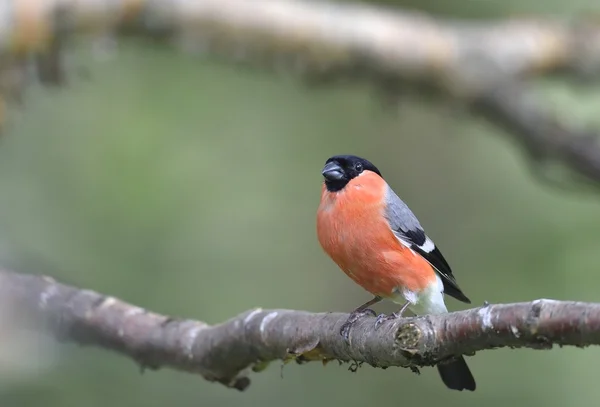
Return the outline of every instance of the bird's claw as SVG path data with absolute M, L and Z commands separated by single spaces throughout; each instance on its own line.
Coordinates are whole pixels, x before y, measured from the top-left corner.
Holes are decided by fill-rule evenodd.
M 364 315 L 370 314 L 372 316 L 377 316 L 376 312 L 374 310 L 367 308 L 363 310 L 362 313 Z
M 349 317 L 346 321 L 342 326 L 340 330 L 340 334 L 345 340 L 345 341 L 349 343 L 349 336 L 351 327 L 362 317 L 367 315 L 376 316 L 377 314 L 371 309 L 367 308 L 367 309 L 352 312 Z
M 382 323 L 386 321 L 395 319 L 399 317 L 400 316 L 399 314 L 394 312 L 395 313 L 393 313 L 389 315 L 383 314 L 383 313 L 377 316 L 377 318 L 375 322 L 375 329 L 377 329 Z

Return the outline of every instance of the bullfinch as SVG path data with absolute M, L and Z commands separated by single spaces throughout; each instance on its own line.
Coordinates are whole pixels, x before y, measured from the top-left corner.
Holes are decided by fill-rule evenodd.
M 434 243 L 426 234 L 417 218 L 386 182 L 378 169 L 366 159 L 351 155 L 339 155 L 328 158 L 322 171 L 324 181 L 317 216 L 317 233 L 320 244 L 329 257 L 355 282 L 375 297 L 354 310 L 339 332 L 348 341 L 351 326 L 362 316 L 368 313 L 375 314 L 368 307 L 385 299 L 402 305 L 400 311 L 389 316 L 380 315 L 375 322 L 376 326 L 386 319 L 400 317 L 407 308 L 417 315 L 448 313 L 444 300 L 444 293 L 464 303 L 471 303 L 459 287 L 450 267 Z M 458 356 L 437 365 L 440 376 L 447 387 L 456 390 L 475 390 L 476 384 L 471 372 L 463 357 Z

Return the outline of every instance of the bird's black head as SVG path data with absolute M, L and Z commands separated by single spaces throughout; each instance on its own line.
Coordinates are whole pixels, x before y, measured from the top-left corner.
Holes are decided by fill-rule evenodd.
M 369 161 L 363 158 L 351 155 L 338 155 L 329 158 L 326 162 L 322 172 L 327 190 L 331 192 L 336 192 L 342 190 L 351 180 L 359 175 L 366 170 L 371 171 L 381 176 L 380 171 Z

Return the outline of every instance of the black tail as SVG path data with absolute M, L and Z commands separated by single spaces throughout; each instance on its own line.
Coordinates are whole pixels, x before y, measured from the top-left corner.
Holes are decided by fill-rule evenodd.
M 476 387 L 476 384 L 473 376 L 464 358 L 462 356 L 448 361 L 442 362 L 437 365 L 439 373 L 443 382 L 448 388 L 461 391 L 466 389 L 467 390 L 474 391 Z

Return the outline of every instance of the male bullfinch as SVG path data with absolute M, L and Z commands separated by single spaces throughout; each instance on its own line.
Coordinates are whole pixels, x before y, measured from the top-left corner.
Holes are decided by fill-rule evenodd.
M 471 303 L 459 287 L 448 264 L 435 244 L 425 233 L 417 218 L 386 182 L 377 168 L 367 160 L 353 155 L 339 155 L 328 158 L 322 171 L 324 179 L 320 203 L 317 214 L 317 232 L 319 241 L 323 249 L 348 276 L 375 297 L 354 310 L 340 332 L 347 341 L 351 325 L 363 315 L 374 312 L 367 308 L 385 298 L 402 305 L 400 311 L 389 316 L 379 315 L 376 326 L 385 319 L 399 317 L 408 308 L 416 315 L 448 313 L 444 300 L 444 293 L 466 303 Z M 463 357 L 459 356 L 437 365 L 440 375 L 447 388 L 458 390 L 475 390 L 476 386 L 474 379 Z

